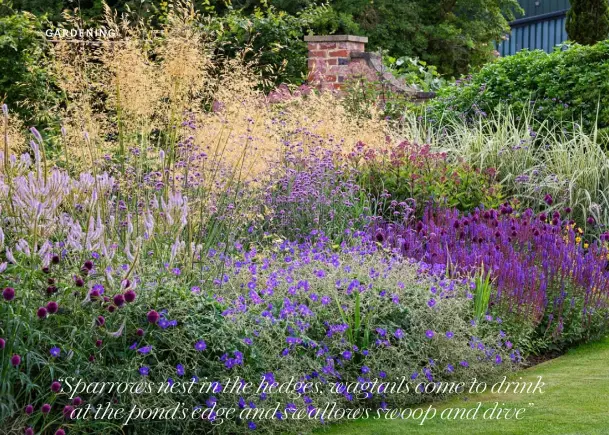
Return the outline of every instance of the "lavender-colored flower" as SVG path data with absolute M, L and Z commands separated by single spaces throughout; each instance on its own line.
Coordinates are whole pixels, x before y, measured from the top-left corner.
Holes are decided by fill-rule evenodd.
M 148 345 L 138 349 L 137 352 L 144 354 L 147 354 L 151 352 L 152 348 L 152 346 L 150 345 Z
M 52 347 L 50 350 L 50 355 L 55 358 L 57 358 L 60 356 L 61 350 L 59 347 Z
M 176 372 L 178 376 L 184 376 L 185 372 L 184 366 L 181 364 L 177 364 L 176 368 Z
M 435 334 L 434 331 L 430 330 L 427 330 L 426 332 L 426 336 L 428 339 L 432 339 L 433 338 Z
M 205 350 L 207 346 L 205 342 L 206 341 L 200 340 L 196 342 L 194 346 L 195 350 L 199 351 L 200 352 Z
M 143 366 L 139 368 L 139 374 L 142 376 L 148 376 L 150 371 L 149 367 L 145 366 Z

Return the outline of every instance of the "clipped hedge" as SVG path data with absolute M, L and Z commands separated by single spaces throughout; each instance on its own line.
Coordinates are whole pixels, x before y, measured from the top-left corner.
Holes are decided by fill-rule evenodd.
M 608 128 L 609 121 L 609 39 L 592 46 L 564 45 L 549 54 L 540 50 L 530 51 L 525 50 L 487 65 L 478 72 L 462 79 L 438 92 L 439 97 L 427 106 L 428 115 L 436 122 L 459 118 L 471 120 L 492 112 L 498 107 L 507 105 L 516 111 L 531 111 L 533 119 L 538 122 L 558 123 L 562 121 L 580 123 L 586 131 L 593 131 L 596 121 L 599 129 Z

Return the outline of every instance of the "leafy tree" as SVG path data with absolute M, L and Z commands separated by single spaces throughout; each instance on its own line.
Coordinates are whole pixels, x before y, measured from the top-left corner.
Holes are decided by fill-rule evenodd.
M 495 47 L 493 42 L 499 40 L 509 29 L 508 22 L 514 19 L 517 14 L 522 12 L 516 0 L 376 0 L 372 3 L 368 0 L 338 0 L 331 3 L 337 11 L 353 14 L 355 20 L 369 38 L 371 48 L 387 49 L 390 55 L 397 57 L 402 56 L 416 57 L 436 66 L 441 74 L 455 76 L 468 72 L 469 68 L 480 66 L 491 59 Z
M 570 40 L 585 45 L 592 45 L 599 41 L 606 39 L 609 35 L 609 4 L 608 0 L 571 0 L 571 8 L 567 14 L 566 23 L 566 30 Z
M 47 53 L 46 42 L 43 33 L 45 18 L 38 18 L 29 12 L 8 13 L 9 6 L 4 4 L 3 13 L 0 17 L 0 101 L 6 103 L 24 119 L 44 126 L 48 120 L 44 118 L 44 105 L 54 104 L 57 100 L 52 76 L 44 66 Z M 4 3 L 0 0 L 0 7 Z

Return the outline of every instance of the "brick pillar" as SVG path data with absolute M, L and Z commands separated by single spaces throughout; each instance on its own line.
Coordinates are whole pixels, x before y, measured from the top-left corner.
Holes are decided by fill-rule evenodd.
M 322 35 L 318 36 L 305 36 L 304 40 L 308 43 L 308 66 L 309 74 L 308 81 L 313 84 L 318 88 L 323 90 L 330 89 L 340 89 L 350 71 L 349 67 L 352 58 L 351 53 L 356 52 L 361 53 L 365 52 L 365 45 L 368 41 L 367 37 L 356 36 L 352 35 Z

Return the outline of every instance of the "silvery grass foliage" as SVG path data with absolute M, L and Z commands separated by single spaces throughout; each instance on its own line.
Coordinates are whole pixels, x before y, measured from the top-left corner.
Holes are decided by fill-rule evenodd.
M 586 227 L 586 232 L 598 233 L 609 225 L 609 161 L 603 144 L 607 142 L 596 130 L 587 135 L 578 123 L 566 123 L 557 125 L 545 123 L 533 128 L 531 112 L 515 113 L 508 109 L 499 108 L 495 113 L 480 113 L 474 122 L 451 121 L 439 128 L 421 117 L 408 116 L 400 128 L 400 134 L 422 143 L 429 143 L 436 149 L 445 151 L 455 158 L 460 157 L 481 169 L 494 168 L 505 191 L 514 195 L 522 204 L 524 208 L 529 207 L 539 210 L 547 206 L 544 201 L 545 195 L 550 194 L 554 200 L 551 208 L 560 211 L 570 207 L 573 211 L 573 218 Z

